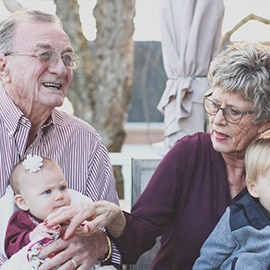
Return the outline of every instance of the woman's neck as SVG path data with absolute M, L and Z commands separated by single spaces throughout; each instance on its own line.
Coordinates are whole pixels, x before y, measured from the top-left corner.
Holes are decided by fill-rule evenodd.
M 228 180 L 229 187 L 231 196 L 231 198 L 233 198 L 246 186 L 245 179 L 245 168 L 244 155 L 235 156 L 229 155 L 223 155 L 223 156 L 225 163 Z

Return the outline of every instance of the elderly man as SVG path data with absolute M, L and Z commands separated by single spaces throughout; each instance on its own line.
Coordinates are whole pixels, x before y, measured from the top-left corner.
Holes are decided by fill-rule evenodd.
M 74 117 L 59 111 L 54 108 L 62 105 L 72 78 L 72 69 L 76 69 L 79 65 L 79 58 L 74 52 L 68 36 L 63 30 L 61 23 L 56 16 L 36 11 L 24 11 L 13 14 L 0 24 L 0 141 L 0 164 L 1 168 L 0 175 L 0 197 L 4 196 L 12 168 L 29 153 L 39 155 L 50 158 L 57 162 L 63 170 L 68 183 L 69 188 L 75 189 L 88 196 L 94 201 L 101 200 L 107 200 L 118 204 L 118 199 L 115 188 L 115 182 L 107 149 L 94 129 L 86 123 Z M 98 231 L 90 235 L 89 239 L 76 235 L 70 241 L 58 240 L 42 250 L 40 256 L 45 257 L 52 253 L 62 251 L 38 269 L 51 269 L 55 266 L 61 265 L 60 269 L 89 269 L 98 259 L 113 263 L 119 264 L 120 258 L 113 246 L 112 256 L 107 256 L 110 249 L 108 245 L 109 241 L 104 232 Z

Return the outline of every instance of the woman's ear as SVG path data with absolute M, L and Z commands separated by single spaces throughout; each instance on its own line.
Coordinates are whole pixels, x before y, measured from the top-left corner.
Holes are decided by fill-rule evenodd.
M 258 135 L 260 135 L 260 136 L 264 133 L 269 133 L 270 125 L 270 121 L 269 121 L 265 123 L 260 126 L 258 130 Z
M 257 190 L 257 186 L 255 182 L 253 180 L 249 179 L 248 179 L 247 183 L 247 187 L 248 191 L 252 197 L 257 198 L 259 197 Z
M 30 209 L 29 208 L 25 200 L 21 194 L 17 194 L 14 196 L 14 200 L 19 209 L 26 211 Z

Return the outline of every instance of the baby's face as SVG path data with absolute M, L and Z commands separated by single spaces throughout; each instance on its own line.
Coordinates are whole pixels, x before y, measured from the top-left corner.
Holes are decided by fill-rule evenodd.
M 35 173 L 29 173 L 25 180 L 25 184 L 21 193 L 28 207 L 31 214 L 40 219 L 43 220 L 51 213 L 64 206 L 69 206 L 71 202 L 70 196 L 67 189 L 67 184 L 61 169 L 57 166 L 53 164 L 53 165 L 42 167 L 40 171 Z

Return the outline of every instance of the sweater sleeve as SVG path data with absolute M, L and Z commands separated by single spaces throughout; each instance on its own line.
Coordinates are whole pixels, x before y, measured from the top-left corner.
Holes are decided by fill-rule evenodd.
M 150 249 L 155 245 L 157 237 L 163 235 L 168 231 L 174 215 L 175 207 L 176 202 L 180 196 L 180 181 L 183 177 L 183 170 L 181 168 L 182 163 L 178 162 L 179 158 L 179 148 L 173 148 L 159 164 L 145 189 L 133 207 L 131 213 L 124 213 L 126 218 L 126 226 L 122 236 L 118 238 L 113 239 L 121 254 L 124 263 L 134 264 L 144 252 Z
M 226 211 L 216 226 L 203 245 L 200 251 L 200 257 L 196 261 L 192 269 L 195 270 L 206 270 L 204 269 L 213 270 L 219 270 L 221 266 L 227 258 L 231 255 L 235 248 L 236 248 L 237 244 L 232 234 L 230 226 L 230 208 L 228 207 Z
M 29 234 L 35 227 L 35 226 L 29 218 L 27 214 L 25 212 L 21 211 L 16 211 L 11 217 L 9 221 L 6 233 L 5 242 L 5 252 L 8 258 L 9 258 L 30 242 Z

